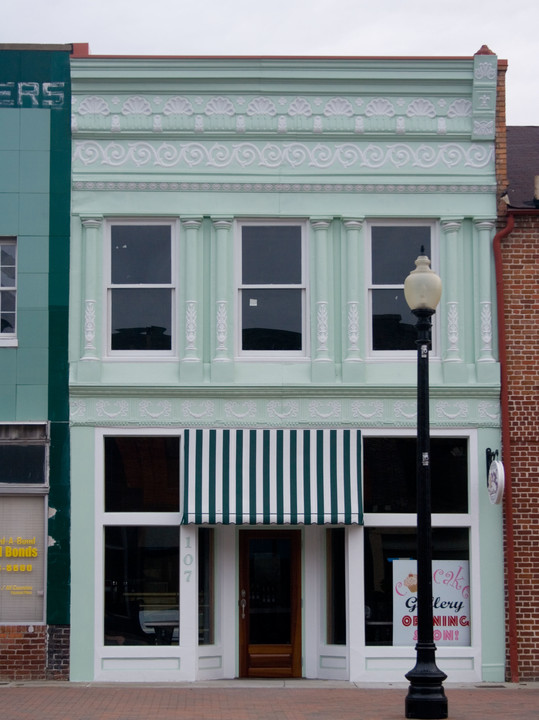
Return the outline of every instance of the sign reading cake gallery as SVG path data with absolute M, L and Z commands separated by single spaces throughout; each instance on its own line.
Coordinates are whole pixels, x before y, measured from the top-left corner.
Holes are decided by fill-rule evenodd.
M 14 496 L 2 498 L 0 510 L 0 622 L 43 622 L 45 567 L 44 533 L 45 523 L 43 497 Z
M 432 590 L 434 641 L 438 646 L 465 646 L 470 644 L 470 598 L 469 565 L 468 561 L 450 560 L 433 560 L 432 566 L 433 574 Z M 417 564 L 415 560 L 405 559 L 393 559 L 393 646 L 415 645 L 417 639 Z

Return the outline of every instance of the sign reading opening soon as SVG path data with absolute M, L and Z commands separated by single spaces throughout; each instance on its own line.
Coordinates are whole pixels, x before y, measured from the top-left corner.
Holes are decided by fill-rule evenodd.
M 43 497 L 22 496 L 0 497 L 0 622 L 13 622 L 17 623 L 42 622 L 44 609 L 45 554 L 45 530 L 44 501 Z
M 452 560 L 432 560 L 433 579 L 432 583 L 433 623 L 434 642 L 440 646 L 463 646 L 470 645 L 470 598 L 469 565 L 468 561 Z M 414 645 L 417 640 L 417 564 L 415 560 L 403 559 L 394 559 L 393 564 L 393 645 Z

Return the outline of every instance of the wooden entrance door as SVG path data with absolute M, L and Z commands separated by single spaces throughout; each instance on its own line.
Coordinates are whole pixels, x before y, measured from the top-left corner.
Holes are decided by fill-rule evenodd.
M 300 573 L 301 531 L 297 530 L 280 531 L 276 530 L 240 531 L 240 564 L 239 615 L 240 677 L 301 677 L 301 638 Z

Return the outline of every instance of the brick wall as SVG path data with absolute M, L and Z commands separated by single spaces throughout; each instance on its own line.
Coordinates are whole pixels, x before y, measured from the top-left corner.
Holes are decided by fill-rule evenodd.
M 506 83 L 507 61 L 499 60 L 498 65 L 496 105 L 496 128 L 495 151 L 495 160 L 497 184 L 497 210 L 499 216 L 505 216 L 507 210 L 507 206 L 500 198 L 508 186 L 507 163 L 507 142 L 506 119 L 506 95 L 505 91 Z
M 69 680 L 69 654 L 70 632 L 69 626 L 51 625 L 48 629 L 47 664 L 47 679 L 52 680 Z
M 538 427 L 539 381 L 539 212 L 532 211 L 523 215 L 515 214 L 515 229 L 502 243 L 509 406 L 508 416 L 511 439 L 511 462 L 513 497 L 515 557 L 515 579 L 517 627 L 518 668 L 521 681 L 539 681 L 539 448 Z
M 64 626 L 26 625 L 0 625 L 0 681 L 69 680 L 69 628 Z

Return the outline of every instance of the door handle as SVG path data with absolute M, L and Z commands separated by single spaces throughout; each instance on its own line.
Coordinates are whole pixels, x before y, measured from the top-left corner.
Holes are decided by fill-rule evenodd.
M 239 605 L 240 603 L 241 611 L 241 617 L 244 621 L 245 617 L 245 610 L 247 602 L 246 599 L 246 592 L 243 588 L 241 591 L 241 599 Z

